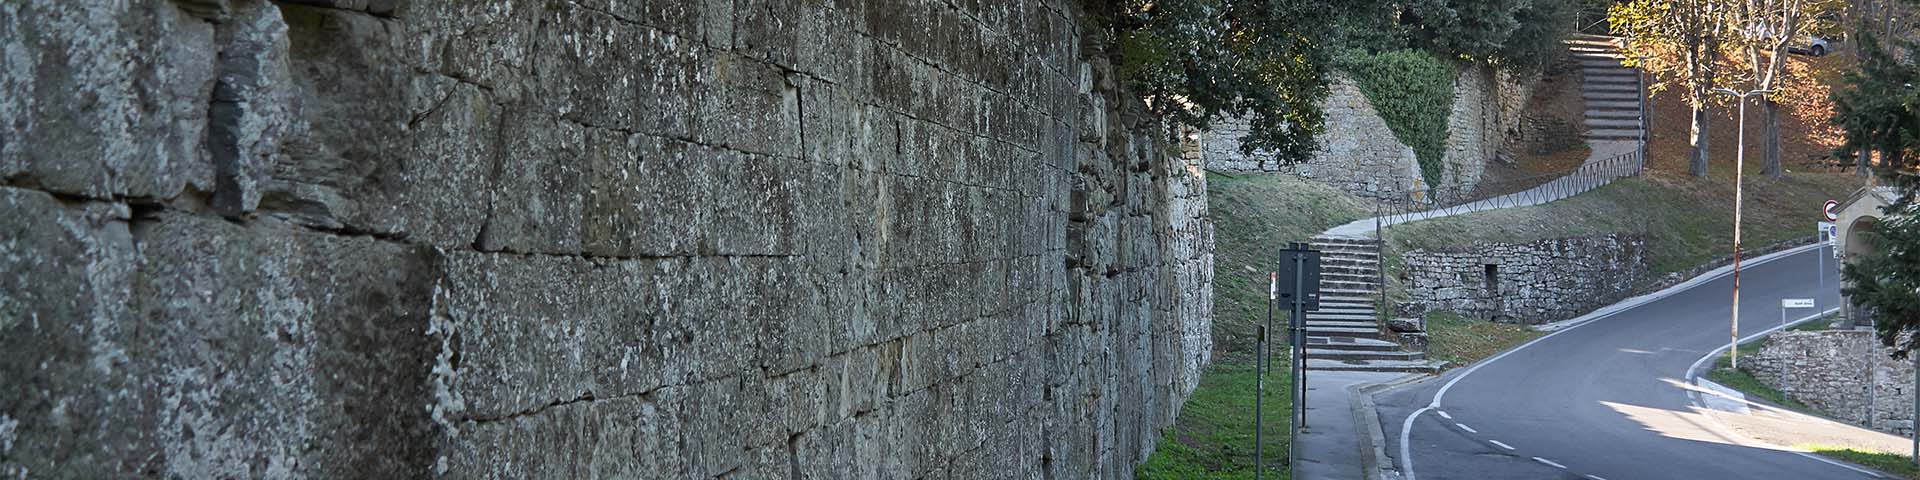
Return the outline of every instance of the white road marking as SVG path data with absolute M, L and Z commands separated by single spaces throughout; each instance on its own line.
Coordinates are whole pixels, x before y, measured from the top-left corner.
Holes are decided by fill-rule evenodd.
M 1727 275 L 1731 272 L 1731 266 L 1723 266 L 1666 289 L 1629 299 L 1569 321 L 1554 323 L 1564 325 L 1543 336 L 1475 364 L 1442 386 L 1428 406 L 1416 410 L 1404 420 L 1400 437 L 1400 461 L 1405 480 L 1417 480 L 1410 445 L 1411 430 L 1415 420 L 1425 412 L 1439 408 L 1446 392 L 1454 385 L 1484 366 L 1556 335 L 1582 327 L 1612 316 L 1694 288 Z M 1793 248 L 1759 257 L 1748 263 L 1747 267 L 1751 268 L 1812 250 L 1819 254 L 1824 253 L 1822 244 L 1817 243 Z
M 1497 440 L 1489 440 L 1489 442 L 1504 449 L 1509 450 L 1515 450 L 1515 448 L 1509 445 L 1504 443 Z
M 1886 478 L 1875 472 L 1855 467 L 1850 465 L 1823 458 L 1817 455 L 1800 452 L 1792 452 L 1798 455 L 1851 470 L 1876 478 Z
M 1445 419 L 1451 420 L 1453 417 L 1446 412 L 1442 411 L 1436 411 L 1435 413 Z
M 1461 429 L 1466 431 L 1470 433 L 1478 433 L 1477 431 L 1461 423 L 1455 423 L 1455 425 Z
M 1562 469 L 1568 468 L 1565 466 L 1546 459 L 1537 456 L 1531 458 L 1538 462 L 1554 467 Z
M 1606 480 L 1605 478 L 1594 475 L 1585 475 L 1585 478 L 1592 480 Z

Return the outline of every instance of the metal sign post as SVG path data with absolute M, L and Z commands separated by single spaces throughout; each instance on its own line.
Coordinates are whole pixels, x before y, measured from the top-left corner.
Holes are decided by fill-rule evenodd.
M 1309 249 L 1307 244 L 1291 243 L 1287 249 L 1281 251 L 1279 269 L 1270 279 L 1270 299 L 1283 302 L 1289 313 L 1288 325 L 1290 345 L 1293 407 L 1290 437 L 1295 441 L 1289 444 L 1290 468 L 1297 465 L 1297 449 L 1292 447 L 1297 441 L 1299 431 L 1307 426 L 1306 416 L 1307 392 L 1305 368 L 1308 357 L 1306 348 L 1305 311 L 1318 309 L 1320 252 Z M 1271 325 L 1271 315 L 1267 321 Z
M 1787 310 L 1793 308 L 1815 308 L 1815 299 L 1811 298 L 1803 299 L 1781 299 L 1781 324 L 1783 328 L 1786 324 L 1787 314 Z
M 1835 245 L 1834 237 L 1837 236 L 1837 228 L 1833 222 L 1819 222 L 1817 225 L 1818 231 L 1815 237 L 1819 243 L 1825 243 L 1827 249 L 1834 249 Z M 1824 278 L 1827 272 L 1824 265 L 1825 255 L 1816 254 L 1818 271 L 1817 272 L 1818 290 L 1815 292 L 1824 292 Z M 1831 211 L 1829 209 L 1827 215 L 1832 216 Z M 1818 297 L 1817 293 L 1816 302 Z

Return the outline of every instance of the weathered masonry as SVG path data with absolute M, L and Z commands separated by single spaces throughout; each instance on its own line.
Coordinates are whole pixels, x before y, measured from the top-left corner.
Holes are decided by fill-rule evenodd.
M 1638 284 L 1650 277 L 1644 237 L 1611 235 L 1541 240 L 1522 244 L 1483 244 L 1464 251 L 1453 252 L 1414 250 L 1402 256 L 1401 280 L 1409 299 L 1400 309 L 1414 315 L 1431 311 L 1450 311 L 1474 317 L 1532 324 L 1568 319 L 1628 297 Z
M 1855 424 L 1904 436 L 1912 434 L 1914 425 L 1914 365 L 1910 360 L 1892 358 L 1890 349 L 1880 344 L 1871 330 L 1826 330 L 1822 331 L 1783 331 L 1770 335 L 1761 350 L 1750 357 L 1742 356 L 1742 368 L 1769 385 L 1806 404 L 1835 417 Z
M 1082 39 L 1074 2 L 1063 0 L 612 1 L 324 0 L 0 1 L 0 379 L 0 477 L 708 478 L 1126 477 L 1153 447 L 1209 359 L 1211 240 L 1200 167 L 1170 156 L 1165 126 L 1143 118 Z

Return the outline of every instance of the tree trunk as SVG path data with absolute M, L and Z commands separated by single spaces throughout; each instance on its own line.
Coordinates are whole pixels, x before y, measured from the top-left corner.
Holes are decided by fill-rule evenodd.
M 1696 177 L 1706 177 L 1708 173 L 1709 147 L 1708 142 L 1709 125 L 1706 108 L 1703 98 L 1693 104 L 1691 117 L 1689 143 L 1690 173 Z
M 1769 177 L 1778 178 L 1783 175 L 1781 143 L 1780 105 L 1770 99 L 1763 97 L 1761 102 L 1763 114 L 1762 150 L 1764 161 L 1763 174 Z
M 1857 153 L 1855 170 L 1857 176 L 1866 177 L 1871 175 L 1869 167 L 1871 152 L 1871 148 L 1863 148 Z

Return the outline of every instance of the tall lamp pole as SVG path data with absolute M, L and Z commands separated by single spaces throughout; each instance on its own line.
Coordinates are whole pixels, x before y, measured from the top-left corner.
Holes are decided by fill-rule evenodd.
M 1773 92 L 1768 89 L 1751 90 L 1744 93 L 1725 88 L 1717 88 L 1715 92 L 1734 96 L 1739 101 L 1738 116 L 1739 116 L 1736 155 L 1736 188 L 1733 242 L 1732 311 L 1729 352 L 1732 368 L 1738 369 L 1738 339 L 1739 297 L 1741 254 L 1741 230 L 1744 153 L 1744 110 L 1747 98 L 1751 96 L 1762 95 Z

